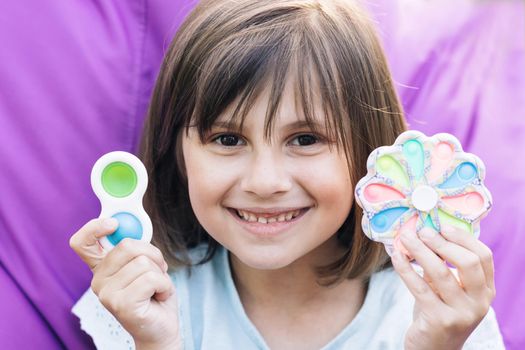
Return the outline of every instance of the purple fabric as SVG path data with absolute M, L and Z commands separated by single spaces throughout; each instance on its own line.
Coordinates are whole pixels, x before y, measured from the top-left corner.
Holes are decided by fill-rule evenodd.
M 79 328 L 79 322 L 70 312 L 71 306 L 90 285 L 90 272 L 69 247 L 68 239 L 83 223 L 99 214 L 99 204 L 90 187 L 90 170 L 97 158 L 106 152 L 116 150 L 135 151 L 150 92 L 164 51 L 184 15 L 192 7 L 189 1 L 65 1 L 43 2 L 35 0 L 0 1 L 0 160 L 0 349 L 57 348 L 80 349 L 93 347 L 90 339 Z
M 163 52 L 181 20 L 196 0 L 159 1 L 155 0 L 48 2 L 22 0 L 0 2 L 0 218 L 0 348 L 92 348 L 92 342 L 79 329 L 79 322 L 70 312 L 71 306 L 89 285 L 90 273 L 68 246 L 69 236 L 89 219 L 98 216 L 99 205 L 90 188 L 89 177 L 92 165 L 100 155 L 113 150 L 135 151 L 147 103 Z M 454 133 L 463 143 L 466 149 L 479 155 L 488 166 L 487 184 L 493 193 L 495 205 L 491 214 L 483 221 L 481 239 L 494 250 L 498 293 L 494 305 L 509 350 L 525 348 L 525 333 L 519 311 L 525 309 L 525 281 L 517 275 L 525 259 L 518 249 L 524 245 L 524 226 L 518 219 L 523 212 L 518 200 L 525 197 L 524 165 L 512 157 L 525 147 L 525 8 L 521 1 L 478 2 L 449 0 L 376 0 L 368 1 L 381 29 L 392 70 L 412 128 L 431 134 L 442 131 Z
M 508 350 L 525 349 L 525 323 L 523 317 L 525 306 L 525 280 L 521 271 L 525 263 L 525 255 L 520 251 L 525 244 L 525 225 L 520 219 L 525 212 L 523 205 L 525 194 L 525 163 L 520 161 L 525 147 L 525 3 L 521 1 L 477 1 L 437 0 L 422 1 L 404 0 L 375 0 L 370 7 L 379 24 L 395 81 L 411 127 L 431 135 L 441 131 L 457 135 L 466 150 L 482 157 L 487 169 L 486 183 L 493 196 L 495 206 L 481 225 L 481 240 L 492 248 L 495 262 L 497 295 L 493 303 Z

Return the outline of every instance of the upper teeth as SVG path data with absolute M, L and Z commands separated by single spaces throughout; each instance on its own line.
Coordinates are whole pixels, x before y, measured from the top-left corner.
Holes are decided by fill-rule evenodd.
M 288 221 L 295 217 L 299 215 L 300 210 L 296 210 L 282 213 L 271 217 L 262 216 L 258 216 L 254 213 L 241 210 L 237 210 L 237 214 L 243 219 L 250 222 L 257 222 L 267 224 L 265 223 L 281 222 Z

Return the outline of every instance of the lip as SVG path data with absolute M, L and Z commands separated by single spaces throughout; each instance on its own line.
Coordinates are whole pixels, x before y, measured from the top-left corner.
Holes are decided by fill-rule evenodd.
M 310 207 L 305 207 L 299 208 L 295 207 L 295 208 L 245 208 L 227 208 L 227 210 L 234 219 L 247 231 L 259 237 L 271 237 L 278 236 L 292 227 L 312 208 Z M 249 222 L 242 219 L 237 215 L 237 210 L 244 210 L 263 216 L 274 216 L 278 214 L 290 211 L 298 210 L 301 212 L 291 220 L 287 221 L 269 223 Z

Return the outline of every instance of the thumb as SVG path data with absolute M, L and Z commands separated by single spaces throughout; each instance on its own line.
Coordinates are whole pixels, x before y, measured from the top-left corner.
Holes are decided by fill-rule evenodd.
M 81 228 L 71 237 L 69 242 L 70 246 L 83 261 L 93 270 L 104 257 L 107 253 L 100 244 L 99 239 L 112 233 L 118 228 L 118 221 L 113 218 L 98 218 L 96 219 L 92 219 Z

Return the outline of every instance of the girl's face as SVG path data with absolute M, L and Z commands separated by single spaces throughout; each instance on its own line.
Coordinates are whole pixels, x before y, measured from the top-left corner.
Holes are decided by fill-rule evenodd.
M 227 111 L 217 120 L 205 142 L 201 143 L 196 129 L 191 127 L 188 136 L 183 132 L 183 150 L 191 204 L 200 223 L 212 237 L 236 256 L 243 263 L 255 269 L 277 269 L 287 266 L 300 259 L 309 257 L 318 262 L 320 257 L 336 253 L 336 232 L 348 216 L 353 202 L 353 191 L 346 159 L 342 150 L 338 151 L 334 143 L 331 148 L 325 134 L 315 133 L 306 125 L 302 116 L 295 107 L 293 88 L 289 82 L 285 89 L 270 140 L 264 138 L 264 123 L 269 94 L 268 89 L 262 93 L 248 114 L 240 134 L 226 124 L 230 116 Z M 321 126 L 318 130 L 324 130 L 325 117 L 321 112 L 320 103 L 316 103 L 317 123 Z M 331 255 L 332 260 L 338 256 Z

